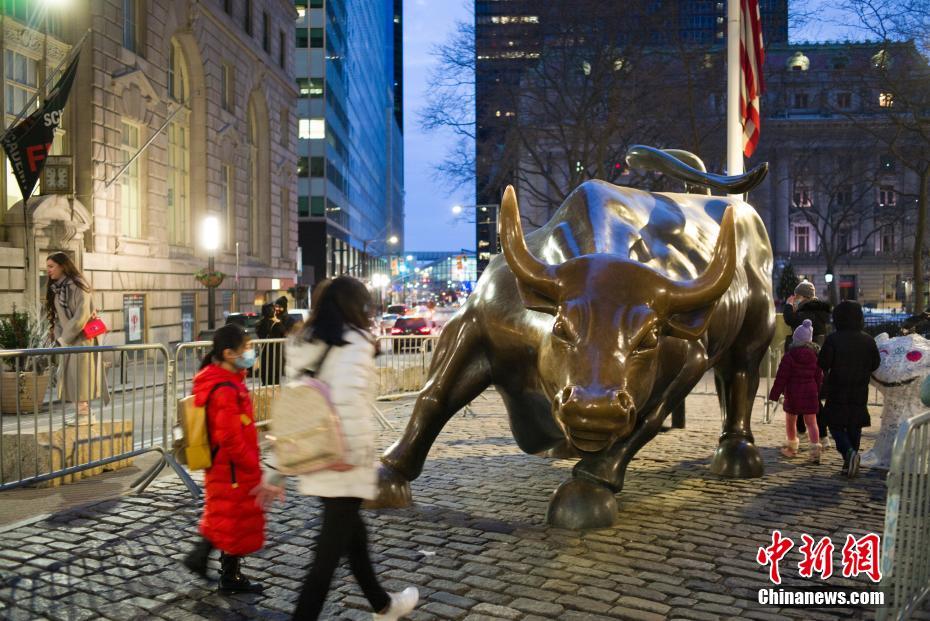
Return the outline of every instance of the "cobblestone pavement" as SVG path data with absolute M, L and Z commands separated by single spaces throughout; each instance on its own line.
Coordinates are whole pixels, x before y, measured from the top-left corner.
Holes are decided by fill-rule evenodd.
M 763 607 L 756 603 L 758 589 L 768 587 L 767 570 L 755 562 L 757 548 L 771 543 L 771 530 L 780 529 L 800 546 L 800 533 L 833 538 L 836 573 L 840 574 L 840 550 L 847 535 L 883 530 L 885 486 L 881 474 L 866 470 L 854 483 L 839 477 L 840 458 L 831 449 L 820 466 L 783 460 L 776 453 L 785 427 L 780 412 L 769 425 L 761 425 L 761 404 L 754 415 L 754 430 L 767 467 L 763 479 L 731 481 L 717 479 L 707 468 L 721 423 L 715 397 L 693 395 L 688 400 L 688 429 L 662 433 L 632 462 L 619 503 L 621 516 L 615 529 L 583 533 L 547 528 L 545 518 L 549 494 L 570 475 L 572 463 L 523 455 L 514 444 L 500 399 L 491 391 L 473 404 L 474 416 L 457 415 L 439 437 L 422 476 L 413 484 L 414 508 L 366 513 L 377 571 L 389 590 L 416 583 L 424 597 L 411 619 L 786 619 L 873 618 L 873 611 L 849 608 L 837 610 Z M 215 583 L 196 579 L 177 563 L 192 541 L 199 509 L 173 476 L 158 480 L 145 493 L 74 510 L 0 534 L 0 618 L 23 619 L 286 619 L 293 606 L 320 521 L 317 501 L 289 493 L 286 505 L 275 508 L 269 517 L 267 548 L 245 561 L 245 569 L 268 586 L 263 596 L 222 597 L 215 593 Z M 353 578 L 341 568 L 324 615 L 328 619 L 365 619 L 371 616 Z M 799 578 L 797 546 L 781 564 L 784 588 L 816 583 Z M 380 405 L 400 429 L 410 412 L 411 401 Z M 832 577 L 826 585 L 850 585 L 873 592 L 877 587 L 862 576 L 854 580 Z M 878 415 L 862 443 L 868 449 L 878 428 Z M 382 432 L 379 441 L 385 447 L 398 433 Z

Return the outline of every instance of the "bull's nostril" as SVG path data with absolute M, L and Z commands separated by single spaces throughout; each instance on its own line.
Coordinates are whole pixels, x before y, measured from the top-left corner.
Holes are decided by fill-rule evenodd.
M 561 392 L 560 399 L 563 404 L 568 403 L 571 399 L 574 393 L 574 387 L 565 387 Z
M 618 406 L 624 410 L 632 410 L 634 406 L 633 398 L 627 392 L 622 390 L 617 390 L 619 391 L 614 391 L 614 401 Z

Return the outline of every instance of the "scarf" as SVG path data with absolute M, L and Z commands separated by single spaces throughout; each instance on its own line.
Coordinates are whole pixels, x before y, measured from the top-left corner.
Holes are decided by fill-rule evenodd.
M 63 308 L 68 320 L 72 319 L 72 313 L 69 304 L 71 296 L 73 282 L 70 277 L 64 277 L 52 283 L 51 288 L 57 303 Z

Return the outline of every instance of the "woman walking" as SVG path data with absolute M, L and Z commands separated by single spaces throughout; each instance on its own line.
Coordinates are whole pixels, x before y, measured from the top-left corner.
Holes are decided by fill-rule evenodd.
M 221 570 L 219 588 L 222 593 L 261 592 L 263 587 L 243 576 L 240 570 L 241 558 L 262 548 L 264 541 L 264 510 L 257 498 L 267 491 L 263 486 L 258 443 L 250 395 L 244 381 L 246 372 L 255 362 L 255 352 L 242 327 L 228 323 L 214 332 L 213 343 L 193 381 L 195 404 L 206 409 L 208 435 L 213 455 L 212 464 L 205 472 L 205 503 L 200 528 L 202 537 L 183 562 L 190 570 L 203 576 L 206 572 L 208 557 L 213 548 L 221 549 Z
M 288 346 L 286 375 L 292 379 L 310 371 L 329 387 L 331 400 L 340 419 L 346 445 L 345 463 L 333 469 L 300 476 L 298 490 L 304 495 L 321 497 L 323 505 L 322 527 L 316 541 L 315 557 L 304 582 L 293 619 L 301 621 L 313 621 L 319 618 L 336 568 L 343 556 L 347 556 L 353 573 L 374 612 L 374 620 L 397 620 L 413 610 L 419 598 L 418 590 L 412 586 L 400 593 L 388 594 L 377 581 L 369 555 L 366 528 L 360 514 L 362 500 L 376 498 L 375 435 L 371 425 L 371 406 L 375 397 L 375 345 L 368 330 L 371 301 L 365 285 L 352 277 L 338 277 L 321 289 L 312 315 L 296 342 Z
M 96 345 L 96 339 L 87 339 L 84 333 L 84 327 L 95 314 L 91 288 L 87 280 L 65 252 L 56 252 L 47 257 L 46 264 L 48 282 L 46 293 L 46 313 L 50 328 L 50 337 L 55 347 L 84 347 Z M 59 400 L 76 403 L 78 419 L 92 422 L 89 401 L 101 397 L 105 404 L 110 401 L 100 355 L 92 353 L 62 355 L 58 361 L 57 382 Z

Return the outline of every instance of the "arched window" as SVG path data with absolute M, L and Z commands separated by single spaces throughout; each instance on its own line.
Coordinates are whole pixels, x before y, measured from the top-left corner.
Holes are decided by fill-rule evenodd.
M 257 257 L 261 256 L 259 227 L 259 134 L 257 112 L 254 102 L 250 102 L 247 116 L 248 126 L 247 130 L 249 143 L 248 180 L 248 220 L 249 242 L 249 253 L 253 256 Z
M 190 123 L 191 112 L 189 96 L 190 92 L 189 72 L 184 52 L 179 43 L 173 38 L 169 46 L 168 71 L 168 95 L 181 108 L 175 115 L 168 128 L 168 154 L 167 191 L 169 238 L 171 244 L 186 246 L 191 244 L 190 225 Z

